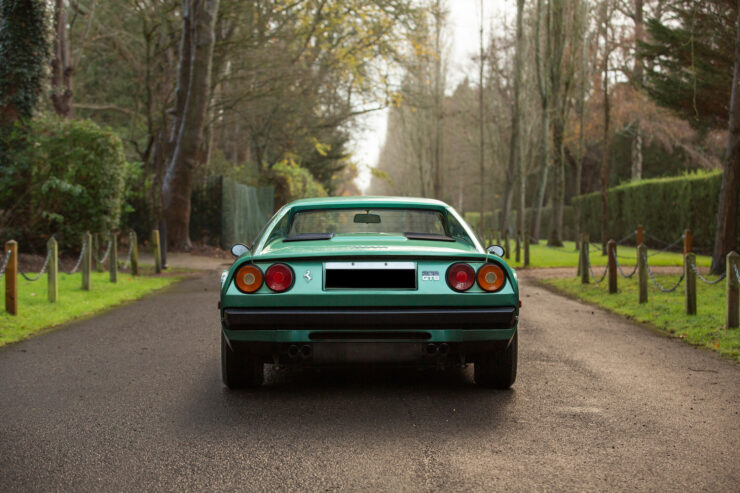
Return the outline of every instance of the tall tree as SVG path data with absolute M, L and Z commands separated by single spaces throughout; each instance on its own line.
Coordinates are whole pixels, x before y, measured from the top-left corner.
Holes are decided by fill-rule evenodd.
M 737 232 L 738 196 L 740 185 L 740 0 L 738 1 L 737 29 L 734 54 L 734 66 L 729 115 L 729 132 L 726 159 L 724 163 L 714 246 L 711 270 L 716 273 L 724 272 L 726 268 L 725 256 L 731 251 L 737 249 Z M 728 271 L 727 275 L 734 275 Z
M 548 238 L 548 245 L 555 246 L 562 246 L 563 211 L 564 204 L 565 182 L 564 138 L 570 84 L 573 74 L 572 55 L 565 61 L 564 56 L 566 49 L 566 35 L 569 27 L 566 23 L 566 6 L 564 0 L 550 0 L 548 4 L 549 20 L 548 24 L 549 28 L 548 42 L 551 47 L 551 59 L 549 66 L 548 76 L 553 106 L 552 110 L 553 160 L 552 197 L 552 209 L 550 231 Z M 577 9 L 567 9 L 573 12 Z
M 526 185 L 521 174 L 520 151 L 520 91 L 522 71 L 523 43 L 523 18 L 524 0 L 517 0 L 516 33 L 513 73 L 513 87 L 514 97 L 512 102 L 511 135 L 509 146 L 509 157 L 506 175 L 506 181 L 502 201 L 502 212 L 501 233 L 502 237 L 508 229 L 509 218 L 517 172 L 521 181 L 520 193 L 523 198 Z M 526 235 L 523 228 L 522 215 L 520 210 L 517 223 L 518 235 Z
M 602 16 L 600 24 L 603 47 L 601 72 L 602 84 L 603 108 L 603 153 L 601 157 L 600 178 L 600 191 L 602 202 L 601 227 L 602 254 L 606 254 L 608 216 L 609 159 L 610 145 L 611 134 L 610 127 L 611 118 L 610 111 L 609 82 L 609 60 L 612 48 L 611 47 L 609 23 L 611 18 L 611 0 L 603 0 L 602 7 Z
M 542 212 L 548 175 L 550 128 L 550 89 L 547 75 L 550 65 L 550 45 L 548 36 L 550 28 L 549 2 L 544 16 L 545 28 L 546 35 L 543 40 L 542 34 L 543 12 L 543 0 L 537 0 L 535 23 L 535 65 L 541 110 L 540 115 L 539 167 L 534 207 L 535 211 L 532 227 L 532 236 L 534 242 L 539 241 Z M 541 52 L 543 43 L 546 50 L 544 60 Z
M 480 174 L 479 193 L 479 201 L 480 213 L 478 226 L 478 230 L 481 235 L 484 231 L 485 225 L 485 164 L 484 117 L 485 113 L 484 104 L 484 78 L 483 80 L 485 62 L 484 53 L 484 1 L 480 0 L 480 18 L 479 41 L 479 106 L 478 122 L 479 130 L 479 170 Z
M 210 88 L 214 41 L 214 28 L 220 0 L 184 0 L 182 14 L 182 32 L 175 111 L 176 115 L 173 131 L 172 153 L 166 168 L 163 185 L 163 199 L 169 247 L 180 250 L 190 246 L 189 231 L 190 209 L 190 200 L 193 184 L 193 177 L 202 143 Z

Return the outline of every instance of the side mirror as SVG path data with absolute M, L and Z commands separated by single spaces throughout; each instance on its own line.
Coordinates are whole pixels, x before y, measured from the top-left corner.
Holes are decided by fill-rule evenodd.
M 504 257 L 505 253 L 505 252 L 504 248 L 498 245 L 492 245 L 494 246 L 489 246 L 487 249 L 488 253 L 490 253 L 502 258 Z
M 237 258 L 248 252 L 249 252 L 249 248 L 245 245 L 238 243 L 234 245 L 233 245 L 231 249 L 231 253 L 233 256 Z

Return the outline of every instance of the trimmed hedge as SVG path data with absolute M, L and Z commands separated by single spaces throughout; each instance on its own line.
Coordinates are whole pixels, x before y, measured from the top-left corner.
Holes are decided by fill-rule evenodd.
M 701 172 L 675 177 L 649 179 L 634 183 L 628 183 L 609 189 L 607 234 L 609 238 L 620 239 L 631 233 L 638 225 L 642 225 L 650 235 L 668 243 L 678 239 L 687 228 L 693 232 L 693 246 L 702 249 L 710 249 L 713 245 L 722 176 L 721 171 L 708 172 Z M 580 210 L 580 230 L 589 233 L 592 240 L 601 241 L 601 195 L 597 192 L 573 198 L 572 203 L 574 207 Z M 659 243 L 646 238 L 646 244 L 652 248 L 665 246 Z
M 573 225 L 575 224 L 574 215 L 574 209 L 570 206 L 564 206 L 563 215 L 563 239 L 572 241 L 575 237 L 575 231 Z M 494 211 L 485 213 L 486 221 L 486 231 L 490 231 L 497 235 L 499 234 L 501 222 L 503 220 L 501 208 Z M 549 231 L 552 211 L 550 206 L 542 208 L 541 229 L 541 238 L 546 239 Z M 479 212 L 466 212 L 464 215 L 465 220 L 473 229 L 477 231 L 480 214 Z M 534 208 L 528 208 L 524 210 L 528 228 L 531 229 L 534 213 Z M 516 231 L 518 211 L 512 209 L 510 224 L 512 231 Z

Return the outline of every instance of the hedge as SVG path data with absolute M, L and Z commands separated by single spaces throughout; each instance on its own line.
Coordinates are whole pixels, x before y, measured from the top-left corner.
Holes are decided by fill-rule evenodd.
M 722 176 L 721 171 L 699 172 L 676 177 L 658 178 L 623 184 L 608 190 L 608 213 L 607 236 L 618 240 L 630 234 L 638 225 L 642 225 L 648 234 L 667 243 L 672 242 L 680 237 L 685 229 L 690 229 L 693 234 L 693 245 L 700 249 L 710 249 L 713 245 Z M 579 229 L 589 233 L 592 240 L 601 241 L 601 215 L 602 207 L 600 193 L 596 192 L 573 198 L 572 204 L 580 213 Z M 662 247 L 664 243 L 652 241 L 648 236 L 645 243 L 650 247 Z M 738 220 L 740 232 L 740 213 Z
M 573 209 L 571 206 L 564 206 L 563 215 L 563 239 L 569 240 L 573 240 L 575 237 Z M 486 221 L 486 231 L 491 231 L 498 236 L 500 229 L 500 225 L 503 218 L 501 208 L 497 210 L 485 213 Z M 549 231 L 552 211 L 550 206 L 542 208 L 541 227 L 541 238 L 546 239 Z M 479 212 L 466 212 L 464 215 L 465 221 L 477 232 L 480 214 Z M 524 210 L 527 223 L 527 227 L 531 230 L 534 213 L 534 208 L 528 208 Z M 518 211 L 512 209 L 510 220 L 510 228 L 512 232 L 516 231 Z

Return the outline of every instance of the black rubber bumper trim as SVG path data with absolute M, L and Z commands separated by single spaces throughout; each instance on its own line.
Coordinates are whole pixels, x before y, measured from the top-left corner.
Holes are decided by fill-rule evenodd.
M 313 309 L 261 309 L 225 308 L 223 322 L 228 330 L 298 330 L 367 329 L 382 330 L 415 329 L 507 329 L 513 327 L 517 320 L 515 307 L 496 307 L 491 308 L 404 308 L 358 309 L 319 308 Z

